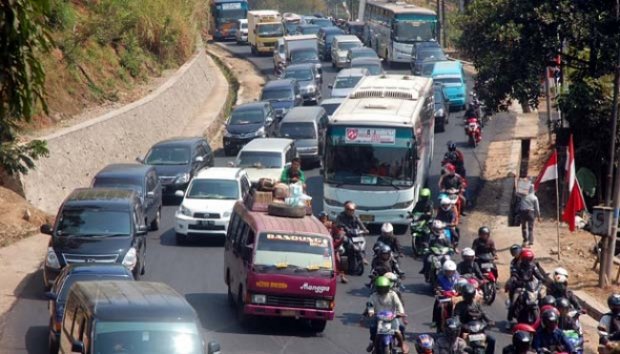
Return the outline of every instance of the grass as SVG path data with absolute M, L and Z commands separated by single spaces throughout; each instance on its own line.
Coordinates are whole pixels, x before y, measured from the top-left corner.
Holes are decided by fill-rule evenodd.
M 229 90 L 224 108 L 217 120 L 221 122 L 225 122 L 226 118 L 231 114 L 232 110 L 236 103 L 238 94 L 240 88 L 240 84 L 237 78 L 229 67 L 217 56 L 209 52 L 207 52 L 214 61 L 221 71 L 225 77 L 229 84 Z

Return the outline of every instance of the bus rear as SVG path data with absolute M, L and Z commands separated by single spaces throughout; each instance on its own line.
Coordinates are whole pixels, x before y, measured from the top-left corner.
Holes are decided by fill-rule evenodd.
M 228 40 L 236 39 L 237 21 L 241 19 L 247 19 L 248 4 L 247 0 L 214 0 L 211 9 L 212 18 L 211 25 L 213 38 L 217 41 Z

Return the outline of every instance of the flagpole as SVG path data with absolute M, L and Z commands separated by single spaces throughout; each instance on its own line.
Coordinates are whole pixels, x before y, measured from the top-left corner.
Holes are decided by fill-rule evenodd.
M 556 162 L 555 166 L 555 170 L 556 176 L 555 180 L 556 196 L 556 225 L 557 243 L 558 249 L 557 256 L 559 261 L 560 259 L 560 205 L 559 186 L 559 182 L 558 165 Z

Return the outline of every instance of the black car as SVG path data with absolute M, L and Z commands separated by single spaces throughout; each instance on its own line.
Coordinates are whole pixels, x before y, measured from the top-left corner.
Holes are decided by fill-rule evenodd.
M 321 27 L 317 26 L 318 25 L 306 24 L 301 24 L 297 26 L 296 30 L 296 34 L 305 35 L 317 35 Z
M 182 137 L 180 138 L 173 138 L 159 142 L 152 146 L 144 159 L 137 158 L 138 161 L 144 164 L 154 166 L 159 176 L 163 189 L 164 196 L 173 196 L 177 190 L 185 190 L 190 181 L 199 170 L 206 167 L 210 167 L 214 166 L 214 154 L 207 141 L 201 137 Z
M 293 107 L 302 105 L 303 101 L 300 90 L 299 85 L 296 80 L 290 79 L 282 79 L 278 80 L 273 80 L 266 83 L 261 93 L 260 100 L 263 101 L 269 101 L 275 111 L 275 115 L 277 119 L 280 119 Z
M 142 206 L 138 194 L 134 191 L 119 189 L 97 188 L 81 188 L 73 191 L 65 200 L 60 207 L 54 225 L 45 224 L 41 226 L 40 232 L 51 236 L 44 265 L 44 280 L 46 289 L 51 287 L 62 268 L 70 264 L 81 263 L 91 263 L 122 264 L 130 270 L 136 279 L 145 273 L 146 267 L 146 241 L 147 227 L 143 222 Z
M 331 44 L 334 36 L 339 35 L 346 34 L 341 28 L 334 26 L 330 26 L 328 27 L 322 27 L 319 31 L 317 35 L 318 39 L 318 54 L 320 59 L 324 61 L 331 61 Z
M 145 224 L 149 226 L 151 230 L 158 230 L 160 225 L 161 218 L 162 198 L 162 188 L 156 169 L 151 166 L 132 163 L 134 164 L 112 164 L 105 167 L 94 176 L 91 187 L 96 188 L 116 188 L 133 190 L 137 192 L 140 197 L 143 208 L 143 214 L 145 217 Z
M 367 42 L 365 36 L 365 23 L 361 21 L 348 21 L 345 25 L 345 31 L 349 34 L 350 34 L 354 35 L 358 37 L 362 43 L 366 43 Z
M 66 266 L 60 273 L 50 291 L 45 294 L 48 299 L 48 308 L 50 312 L 48 347 L 50 353 L 57 353 L 58 349 L 65 304 L 68 296 L 69 290 L 74 283 L 78 281 L 82 282 L 91 281 L 113 280 L 118 281 L 133 281 L 134 278 L 131 272 L 125 267 L 121 265 L 105 264 L 94 264 L 85 263 Z
M 295 65 L 290 65 L 284 70 L 283 78 L 296 80 L 299 85 L 301 94 L 304 101 L 304 103 L 311 103 L 318 104 L 322 97 L 321 88 L 321 76 L 318 72 L 314 64 L 293 64 Z
M 436 132 L 445 132 L 445 125 L 448 124 L 449 112 L 449 102 L 444 94 L 443 90 L 442 85 L 438 84 L 434 84 L 434 106 L 435 128 Z
M 224 151 L 226 156 L 230 156 L 237 153 L 237 151 L 247 143 L 255 138 L 263 138 L 272 136 L 275 129 L 275 113 L 271 105 L 268 101 L 262 101 L 243 104 L 235 107 L 232 112 L 226 124 L 223 140 Z
M 334 26 L 334 24 L 330 19 L 322 17 L 316 17 L 309 20 L 310 25 L 311 24 L 319 26 L 321 28 L 329 27 Z
M 439 61 L 443 61 L 448 59 L 443 51 L 436 42 L 421 42 L 425 45 L 418 44 L 414 45 L 412 50 L 411 59 L 411 70 L 414 75 L 420 75 L 422 70 L 422 66 L 424 62 L 428 60 Z

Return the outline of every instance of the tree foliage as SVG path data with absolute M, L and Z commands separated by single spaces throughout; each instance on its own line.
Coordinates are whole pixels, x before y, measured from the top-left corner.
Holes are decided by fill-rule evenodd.
M 48 153 L 45 143 L 41 141 L 33 141 L 24 145 L 19 145 L 17 141 L 17 135 L 20 130 L 20 124 L 29 121 L 36 110 L 37 104 L 41 104 L 45 111 L 44 83 L 45 74 L 38 56 L 41 52 L 49 49 L 50 45 L 49 37 L 44 28 L 49 5 L 46 0 L 0 0 L 0 165 L 10 174 L 25 173 L 34 166 L 34 160 Z
M 251 9 L 271 9 L 278 10 L 283 13 L 286 12 L 292 12 L 302 14 L 326 13 L 328 9 L 324 0 L 307 0 L 303 1 L 295 0 L 250 0 L 249 2 Z

